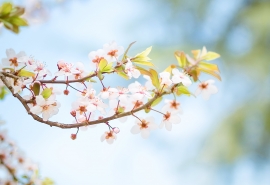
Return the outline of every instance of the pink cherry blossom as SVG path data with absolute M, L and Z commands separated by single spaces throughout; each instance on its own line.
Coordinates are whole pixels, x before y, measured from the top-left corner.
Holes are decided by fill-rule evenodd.
M 80 73 L 80 71 L 74 68 L 73 64 L 64 62 L 63 60 L 59 60 L 57 64 L 59 71 L 54 74 L 57 76 L 61 76 L 63 75 L 68 76 L 78 74 Z

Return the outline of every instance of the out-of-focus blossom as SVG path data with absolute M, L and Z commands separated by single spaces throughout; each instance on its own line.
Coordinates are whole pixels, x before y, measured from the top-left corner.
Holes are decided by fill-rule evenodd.
M 172 77 L 172 81 L 175 85 L 176 84 L 181 82 L 184 86 L 188 86 L 192 84 L 192 83 L 189 77 L 187 77 L 189 76 L 179 71 L 178 69 L 174 68 L 172 71 L 173 75 Z
M 200 83 L 198 86 L 197 91 L 196 89 L 195 95 L 203 94 L 202 95 L 202 97 L 206 100 L 208 100 L 211 95 L 217 93 L 218 91 L 217 87 L 214 85 L 213 85 L 215 81 L 210 79 L 210 80 L 205 81 Z
M 163 119 L 159 127 L 162 128 L 163 128 L 165 124 L 165 128 L 169 131 L 171 131 L 172 127 L 172 124 L 175 124 L 180 123 L 181 120 L 179 116 L 176 112 L 167 112 L 163 115 Z

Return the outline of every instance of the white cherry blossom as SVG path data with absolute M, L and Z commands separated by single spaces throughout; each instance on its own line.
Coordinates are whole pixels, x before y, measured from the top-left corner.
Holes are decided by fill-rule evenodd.
M 91 51 L 88 55 L 89 58 L 92 63 L 90 65 L 95 68 L 97 68 L 98 65 L 101 60 L 105 58 L 106 54 L 104 50 L 102 49 L 100 49 L 96 51 Z
M 57 109 L 60 107 L 60 103 L 55 100 L 54 97 L 51 96 L 50 98 L 46 99 L 42 98 L 44 97 L 40 95 L 38 96 L 36 96 L 36 105 L 30 109 L 31 112 L 38 115 L 42 113 L 43 120 L 46 121 L 51 117 L 56 114 L 57 114 L 59 110 Z
M 156 129 L 157 127 L 157 126 L 154 122 L 154 118 L 152 117 L 148 117 L 146 118 L 141 120 L 141 121 L 137 119 L 136 120 L 135 124 L 131 129 L 131 133 L 136 134 L 142 133 L 141 134 L 141 136 L 145 139 L 149 137 L 150 133 L 150 131 Z
M 167 112 L 163 115 L 163 119 L 159 127 L 162 128 L 163 128 L 165 124 L 165 128 L 169 131 L 171 131 L 172 127 L 172 124 L 176 124 L 180 123 L 181 120 L 179 116 L 176 112 Z
M 159 73 L 160 77 L 160 82 L 161 86 L 169 86 L 173 83 L 172 82 L 170 78 L 170 73 L 165 71 L 166 72 L 163 72 Z
M 200 83 L 198 86 L 197 91 L 196 89 L 195 95 L 203 94 L 202 95 L 202 97 L 206 100 L 208 100 L 210 96 L 211 95 L 217 93 L 218 91 L 217 87 L 214 85 L 213 85 L 215 81 L 210 79 L 210 80 L 205 81 Z
M 140 71 L 134 67 L 132 63 L 129 58 L 127 59 L 128 61 L 125 66 L 125 71 L 129 77 L 130 80 L 132 77 L 137 78 L 139 78 L 140 74 Z
M 108 144 L 112 144 L 114 141 L 115 140 L 117 139 L 116 133 L 113 131 L 110 131 L 106 132 L 102 135 L 100 139 L 101 139 L 102 143 L 105 139 Z
M 135 81 L 135 82 L 130 84 L 128 87 L 129 91 L 132 93 L 132 97 L 135 99 L 140 100 L 144 98 L 144 97 L 148 98 L 152 98 L 151 94 L 148 92 L 146 87 L 141 85 L 139 82 Z
M 172 71 L 173 75 L 172 78 L 172 82 L 175 84 L 182 82 L 182 83 L 184 86 L 188 86 L 192 84 L 192 83 L 189 77 L 187 77 L 189 76 L 179 71 L 178 69 L 174 68 Z
M 97 110 L 101 112 L 103 114 L 105 114 L 105 108 L 107 108 L 107 104 L 103 103 L 103 102 L 100 98 L 96 97 L 95 98 L 91 100 L 88 107 L 90 112 Z
M 112 88 L 110 87 L 108 88 L 102 89 L 100 93 L 100 97 L 104 99 L 108 99 L 108 98 L 110 99 L 114 99 L 118 97 L 118 90 L 116 88 Z
M 118 46 L 116 42 L 114 41 L 110 43 L 104 44 L 103 49 L 104 50 L 106 55 L 105 58 L 108 62 L 112 62 L 117 60 L 119 56 L 123 54 L 124 52 L 124 48 L 122 46 Z
M 88 75 L 89 74 L 85 71 L 85 67 L 83 63 L 79 62 L 77 62 L 74 67 L 74 69 L 78 71 L 78 73 L 74 73 L 71 77 L 70 79 L 74 79 L 77 80 L 82 78 Z
M 172 100 L 166 99 L 164 100 L 165 104 L 161 110 L 163 112 L 171 112 L 178 113 L 182 113 L 182 110 L 180 106 L 180 102 L 175 101 L 177 100 Z
M 25 56 L 26 55 L 24 51 L 22 51 L 17 54 L 16 53 L 14 49 L 8 49 L 7 48 L 6 53 L 7 58 L 3 58 L 2 60 L 2 64 L 7 67 L 8 66 L 15 68 L 19 68 L 24 66 L 25 64 L 25 63 L 18 61 L 18 59 Z

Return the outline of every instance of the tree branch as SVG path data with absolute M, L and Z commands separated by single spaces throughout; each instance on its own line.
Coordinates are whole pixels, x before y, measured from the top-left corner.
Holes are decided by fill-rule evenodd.
M 32 116 L 33 119 L 39 122 L 52 126 L 58 127 L 63 129 L 76 128 L 84 126 L 93 125 L 103 123 L 123 117 L 131 115 L 134 113 L 144 109 L 148 107 L 158 98 L 166 94 L 170 94 L 168 92 L 158 93 L 156 93 L 154 97 L 152 99 L 142 106 L 136 109 L 131 110 L 133 111 L 125 112 L 120 114 L 116 114 L 112 116 L 105 118 L 93 121 L 80 123 L 71 124 L 67 124 L 58 122 L 50 121 L 45 121 L 39 116 L 35 114 L 34 114 L 30 111 L 30 107 L 27 104 L 28 102 L 29 101 L 24 99 L 17 93 L 14 94 L 13 87 L 9 85 L 9 84 L 6 79 L 5 74 L 5 73 L 0 72 L 0 77 L 3 82 L 11 92 L 13 95 L 15 97 L 20 101 L 26 110 L 29 115 Z M 66 81 L 63 82 L 66 83 Z

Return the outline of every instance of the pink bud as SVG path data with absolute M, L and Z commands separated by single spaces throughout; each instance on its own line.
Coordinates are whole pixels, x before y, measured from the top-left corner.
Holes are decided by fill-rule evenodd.
M 74 140 L 76 139 L 77 135 L 75 134 L 71 134 L 71 139 Z
M 69 92 L 66 88 L 66 90 L 64 90 L 64 94 L 67 95 L 69 94 Z
M 74 110 L 69 113 L 74 117 L 76 117 L 76 110 L 75 112 Z
M 113 129 L 112 127 L 113 132 L 117 134 L 121 131 L 120 130 L 118 127 L 114 127 Z

